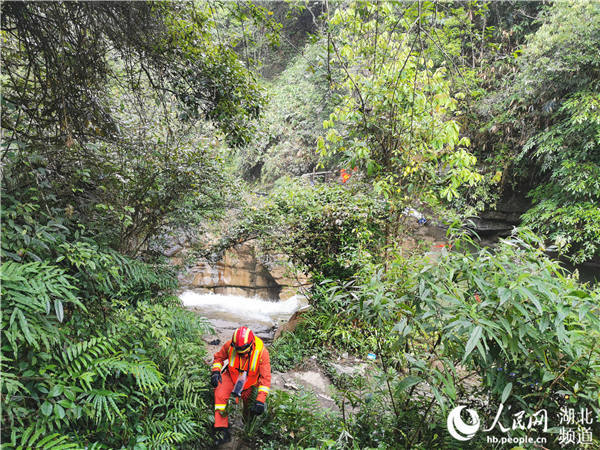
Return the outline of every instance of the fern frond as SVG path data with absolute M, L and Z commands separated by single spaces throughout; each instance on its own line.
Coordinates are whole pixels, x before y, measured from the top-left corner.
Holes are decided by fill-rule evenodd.
M 13 350 L 13 354 L 17 357 L 19 345 L 24 342 L 38 350 L 42 345 L 48 350 L 58 339 L 58 329 L 55 322 L 51 321 L 49 317 L 53 304 L 57 321 L 63 321 L 63 303 L 67 302 L 76 305 L 85 310 L 75 294 L 77 289 L 72 283 L 72 278 L 61 269 L 43 262 L 35 262 L 23 264 L 12 261 L 6 261 L 0 267 L 0 280 L 2 300 L 2 323 L 7 339 Z
M 13 433 L 13 441 L 8 444 L 3 444 L 2 449 L 19 450 L 31 449 L 56 450 L 76 449 L 81 447 L 77 444 L 69 441 L 69 437 L 57 433 L 47 434 L 46 430 L 42 427 L 37 428 L 36 425 L 30 425 L 21 435 L 18 441 Z
M 183 433 L 181 433 L 174 431 L 166 431 L 150 436 L 149 443 L 150 448 L 168 448 L 172 446 L 177 443 L 183 442 L 186 437 Z
M 172 317 L 171 326 L 168 331 L 169 333 L 169 337 L 178 341 L 186 341 L 193 337 L 200 335 L 210 334 L 214 333 L 214 328 L 210 322 L 205 318 L 182 308 L 177 308 L 172 311 Z
M 108 369 L 123 373 L 132 375 L 135 379 L 138 386 L 142 391 L 149 390 L 154 390 L 160 388 L 163 384 L 163 376 L 155 362 L 148 360 L 135 360 L 131 361 L 120 357 L 122 358 L 110 358 L 98 361 L 98 369 Z
M 119 392 L 114 392 L 106 390 L 95 389 L 85 393 L 85 402 L 91 407 L 90 416 L 97 424 L 105 420 L 112 423 L 117 416 L 121 417 L 122 415 L 115 401 L 120 397 L 126 397 L 126 394 Z
M 174 431 L 179 432 L 188 436 L 188 437 L 197 435 L 198 424 L 186 414 L 179 410 L 174 411 L 169 411 L 167 415 L 167 420 L 172 423 L 172 427 Z
M 96 336 L 84 341 L 79 342 L 68 347 L 60 355 L 65 369 L 69 375 L 76 377 L 82 373 L 90 370 L 90 368 L 95 369 L 98 359 L 116 354 L 115 347 L 119 344 L 115 338 L 103 336 Z

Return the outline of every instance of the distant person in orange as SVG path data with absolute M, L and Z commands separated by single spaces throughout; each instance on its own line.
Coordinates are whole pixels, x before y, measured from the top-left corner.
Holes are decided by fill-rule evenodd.
M 254 335 L 248 327 L 243 326 L 235 330 L 232 340 L 227 341 L 215 355 L 212 367 L 211 383 L 215 390 L 215 431 L 222 431 L 222 437 L 217 440 L 216 446 L 230 441 L 231 437 L 228 426 L 228 418 L 225 413 L 228 400 L 230 396 L 241 397 L 244 403 L 244 409 L 248 408 L 247 403 L 252 393 L 252 389 L 255 385 L 258 391 L 256 401 L 249 410 L 256 414 L 263 414 L 265 406 L 265 401 L 270 389 L 271 379 L 271 373 L 269 353 L 262 340 Z

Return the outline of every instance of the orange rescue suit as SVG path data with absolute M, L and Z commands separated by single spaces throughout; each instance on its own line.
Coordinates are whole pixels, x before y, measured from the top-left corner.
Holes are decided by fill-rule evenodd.
M 264 403 L 269 392 L 271 381 L 271 373 L 269 353 L 263 342 L 260 338 L 256 337 L 251 351 L 241 355 L 236 350 L 229 339 L 214 356 L 212 371 L 222 371 L 225 361 L 228 361 L 227 369 L 222 373 L 222 381 L 215 390 L 215 427 L 228 427 L 228 418 L 221 414 L 225 409 L 229 398 L 241 371 L 248 371 L 242 394 L 242 398 L 245 403 L 250 397 L 253 386 L 258 386 L 258 392 L 256 401 Z

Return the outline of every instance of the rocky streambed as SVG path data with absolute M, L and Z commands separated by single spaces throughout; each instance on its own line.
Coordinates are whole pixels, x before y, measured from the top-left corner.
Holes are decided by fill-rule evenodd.
M 231 338 L 235 329 L 243 325 L 251 328 L 253 332 L 267 343 L 272 342 L 277 329 L 288 321 L 295 312 L 307 306 L 307 300 L 301 295 L 296 295 L 284 301 L 266 300 L 255 297 L 247 297 L 236 295 L 227 295 L 198 292 L 193 290 L 188 290 L 181 293 L 180 297 L 185 307 L 196 312 L 209 320 L 215 330 L 216 334 L 204 336 L 209 351 L 214 353 L 224 342 Z
M 183 270 L 179 276 L 181 290 L 179 296 L 184 306 L 206 318 L 215 329 L 215 334 L 204 335 L 208 352 L 207 363 L 212 362 L 212 356 L 232 335 L 236 328 L 243 325 L 249 326 L 268 346 L 281 331 L 288 331 L 294 328 L 303 310 L 308 309 L 308 302 L 302 293 L 308 286 L 306 279 L 298 275 L 290 275 L 279 261 L 267 265 L 261 262 L 249 243 L 227 251 L 217 263 L 199 261 Z M 293 392 L 304 390 L 312 392 L 321 406 L 336 410 L 333 385 L 315 358 L 309 358 L 298 368 L 282 373 L 273 371 L 272 376 L 272 387 Z M 364 363 L 345 357 L 334 362 L 342 373 L 364 370 Z M 175 259 L 183 256 L 174 254 Z

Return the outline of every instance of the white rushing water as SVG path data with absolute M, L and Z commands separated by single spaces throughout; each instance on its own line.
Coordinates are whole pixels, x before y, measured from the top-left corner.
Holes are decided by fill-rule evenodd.
M 231 295 L 209 294 L 190 291 L 185 291 L 180 296 L 184 306 L 198 310 L 201 314 L 209 319 L 216 319 L 245 322 L 250 321 L 273 325 L 289 318 L 293 313 L 307 304 L 305 297 L 295 295 L 286 301 L 271 301 L 255 298 Z

